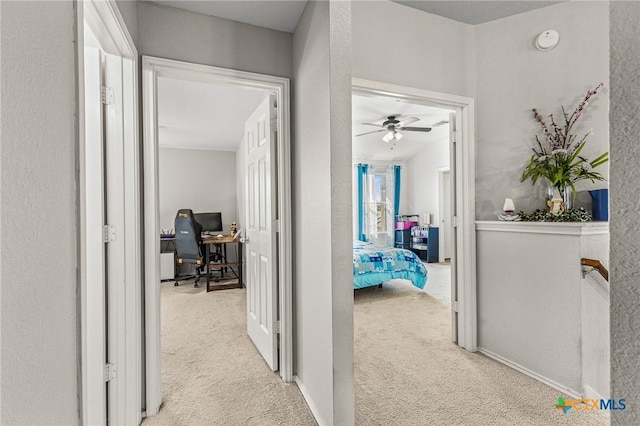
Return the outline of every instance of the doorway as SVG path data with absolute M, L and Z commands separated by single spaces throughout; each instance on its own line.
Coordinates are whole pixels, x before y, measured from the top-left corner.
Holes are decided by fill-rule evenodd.
M 452 343 L 470 351 L 475 351 L 475 262 L 473 184 L 473 100 L 392 85 L 353 79 L 354 150 L 354 211 L 361 206 L 356 194 L 370 192 L 370 199 L 354 217 L 354 239 L 366 240 L 365 245 L 393 239 L 394 249 L 374 247 L 371 262 L 387 263 L 399 259 L 408 263 L 406 277 L 385 282 L 379 288 L 375 286 L 355 290 L 354 309 L 356 420 L 364 421 L 374 412 L 377 420 L 391 422 L 407 418 L 405 413 L 429 400 L 429 388 L 445 380 L 439 366 L 463 352 Z M 446 215 L 452 225 L 450 263 L 439 263 L 439 244 L 431 246 Z M 376 111 L 380 117 L 362 118 L 362 126 L 356 126 L 358 98 L 382 99 L 387 111 Z M 394 236 L 389 235 L 388 227 L 375 226 L 386 216 L 376 215 L 370 204 L 377 206 L 386 199 L 386 205 L 395 204 L 398 223 L 393 227 Z M 373 178 L 367 187 L 367 169 L 375 174 L 387 172 L 387 180 L 395 183 L 378 190 Z M 420 274 L 413 274 L 414 254 L 425 259 L 421 264 L 428 270 L 426 286 L 422 290 Z M 446 201 L 441 173 L 444 169 L 450 173 L 448 213 L 442 204 Z M 358 242 L 354 246 L 354 265 L 366 262 L 366 249 Z M 358 154 L 373 146 L 380 147 L 368 160 Z M 362 282 L 363 273 L 354 278 L 354 286 Z M 371 112 L 374 102 L 365 103 L 363 108 Z M 430 141 L 424 138 L 425 133 L 436 138 Z M 380 230 L 388 235 L 380 239 Z M 395 271 L 404 266 L 399 261 Z M 368 209 L 372 218 L 366 221 Z M 411 148 L 422 143 L 427 146 Z M 397 249 L 404 255 L 395 255 Z M 375 231 L 374 239 L 368 236 Z
M 159 221 L 158 172 L 158 123 L 157 110 L 158 94 L 157 90 L 159 77 L 188 81 L 240 87 L 272 93 L 279 112 L 271 123 L 275 127 L 274 190 L 278 197 L 273 207 L 276 214 L 267 224 L 277 237 L 277 300 L 278 312 L 272 312 L 273 320 L 263 325 L 279 335 L 279 372 L 284 382 L 291 382 L 293 375 L 291 254 L 290 145 L 290 130 L 289 83 L 288 79 L 151 57 L 143 57 L 143 101 L 144 153 L 145 225 L 145 311 L 146 387 L 147 415 L 152 416 L 158 412 L 162 399 L 160 360 L 160 292 L 157 284 L 160 280 L 160 253 L 158 233 L 161 228 Z
M 450 142 L 450 170 L 452 182 L 451 218 L 452 248 L 451 277 L 451 292 L 452 340 L 467 351 L 477 351 L 475 259 L 475 182 L 474 101 L 470 98 L 434 92 L 402 86 L 353 78 L 352 83 L 353 93 L 374 96 L 390 97 L 399 101 L 446 109 L 454 112 L 449 121 Z M 353 229 L 358 229 L 355 223 Z
M 115 4 L 111 2 L 87 1 L 78 3 L 78 40 L 79 128 L 80 141 L 78 154 L 80 237 L 79 241 L 82 381 L 82 419 L 85 424 L 139 424 L 141 417 L 141 307 L 140 220 L 139 148 L 137 116 L 137 98 L 138 54 Z

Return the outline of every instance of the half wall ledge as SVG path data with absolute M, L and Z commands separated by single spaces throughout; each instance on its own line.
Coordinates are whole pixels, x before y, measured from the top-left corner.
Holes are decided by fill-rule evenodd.
M 584 236 L 585 235 L 600 235 L 609 233 L 609 222 L 600 221 L 586 222 L 519 222 L 497 221 L 476 221 L 476 231 L 483 231 L 507 232 L 545 234 L 566 235 Z

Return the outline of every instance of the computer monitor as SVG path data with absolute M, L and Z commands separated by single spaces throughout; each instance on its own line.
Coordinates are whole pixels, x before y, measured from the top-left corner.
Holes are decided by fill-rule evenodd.
M 211 212 L 207 213 L 195 213 L 194 216 L 195 221 L 196 221 L 202 225 L 202 232 L 209 232 L 207 233 L 216 232 L 222 232 L 223 228 L 221 216 L 221 212 Z

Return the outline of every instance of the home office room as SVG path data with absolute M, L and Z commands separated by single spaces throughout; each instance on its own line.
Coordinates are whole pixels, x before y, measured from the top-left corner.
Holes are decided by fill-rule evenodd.
M 243 288 L 243 261 L 245 186 L 243 152 L 246 123 L 267 97 L 267 92 L 229 85 L 215 84 L 169 78 L 159 78 L 157 92 L 158 142 L 158 187 L 161 263 L 161 309 L 162 383 L 165 402 L 187 408 L 185 401 L 194 399 L 182 387 L 187 378 L 200 382 L 204 393 L 217 392 L 209 385 L 215 381 L 224 381 L 223 364 L 203 362 L 205 358 L 220 360 L 232 356 L 258 356 L 244 330 L 244 318 L 246 311 L 246 294 Z

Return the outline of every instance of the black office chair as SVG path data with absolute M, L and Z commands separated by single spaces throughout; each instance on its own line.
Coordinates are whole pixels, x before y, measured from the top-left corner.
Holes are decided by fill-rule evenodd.
M 175 239 L 178 265 L 191 264 L 195 266 L 195 278 L 194 287 L 198 287 L 201 271 L 204 265 L 204 259 L 200 249 L 202 226 L 194 220 L 193 213 L 191 209 L 180 209 L 177 213 L 174 223 L 175 231 Z M 179 286 L 179 279 L 185 279 L 194 277 L 192 276 L 178 276 L 175 280 L 174 286 Z

